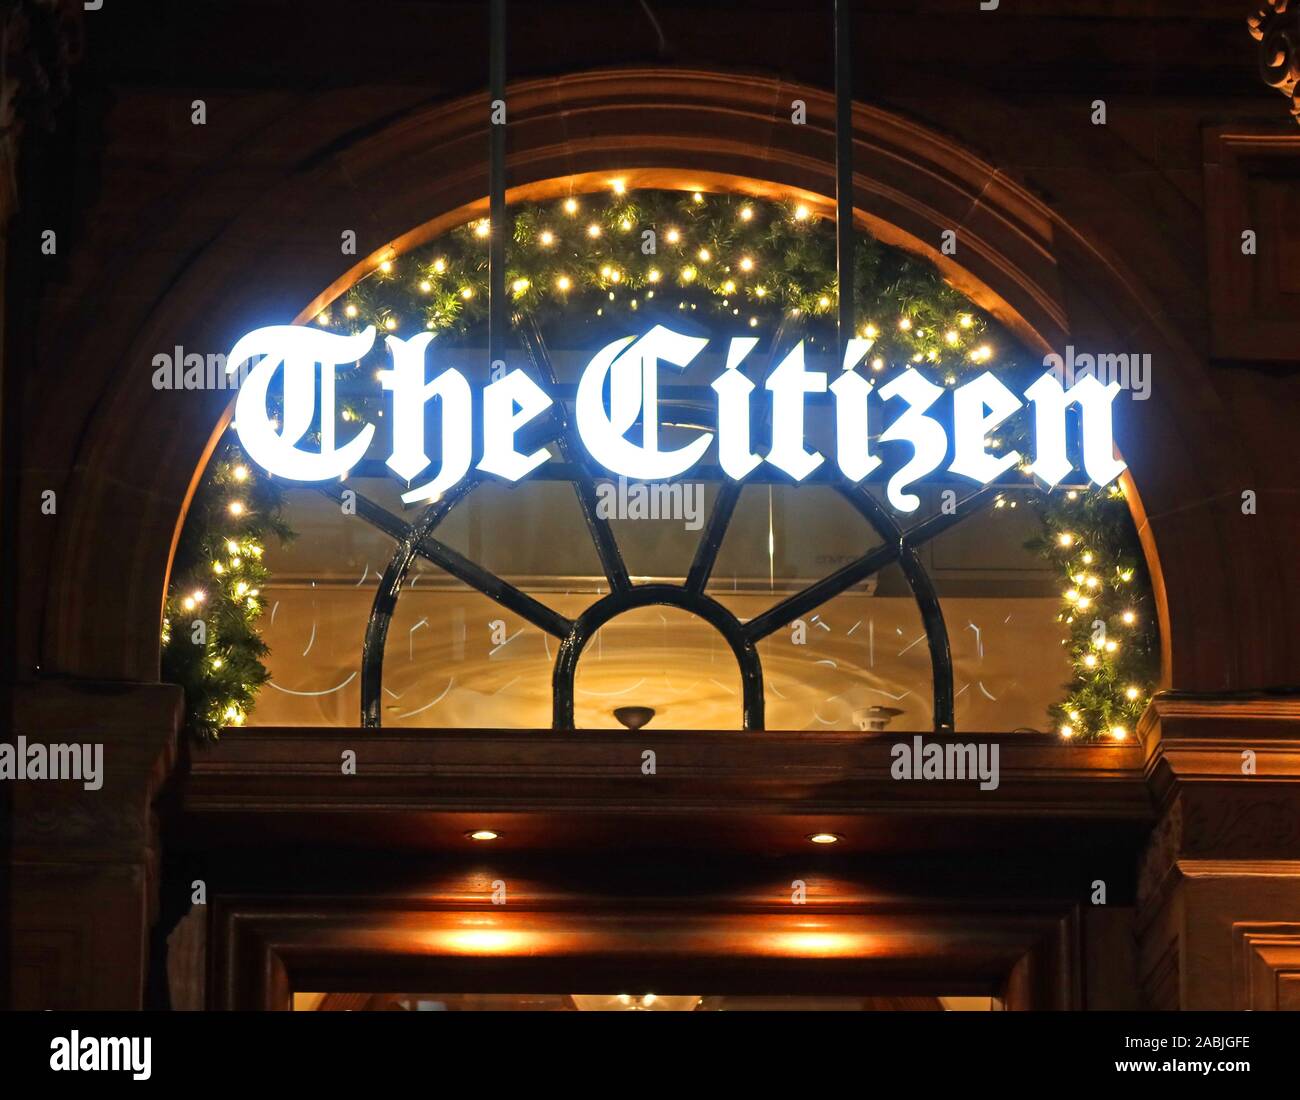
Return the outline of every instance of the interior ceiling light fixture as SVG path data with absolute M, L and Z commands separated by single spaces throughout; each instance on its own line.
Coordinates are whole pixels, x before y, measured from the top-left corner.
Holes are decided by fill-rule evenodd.
M 617 721 L 627 729 L 635 731 L 646 725 L 654 716 L 656 712 L 653 708 L 646 706 L 622 706 L 614 709 L 613 714 Z

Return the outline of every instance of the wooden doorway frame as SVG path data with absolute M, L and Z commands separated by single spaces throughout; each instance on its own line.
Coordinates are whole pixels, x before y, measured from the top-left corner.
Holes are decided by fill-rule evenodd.
M 1001 995 L 1011 1009 L 1075 1009 L 1083 1004 L 1082 909 L 1088 884 L 1099 876 L 1112 884 L 1111 905 L 1130 904 L 1132 865 L 1153 816 L 1137 746 L 1068 746 L 1046 735 L 969 735 L 1002 744 L 1001 783 L 993 792 L 970 782 L 907 785 L 890 777 L 892 735 L 850 732 L 641 731 L 635 742 L 619 731 L 261 729 L 236 731 L 193 755 L 164 828 L 172 858 L 195 864 L 174 876 L 187 890 L 194 876 L 208 880 L 205 1004 L 212 1008 L 286 1010 L 293 990 L 370 992 L 420 986 L 458 992 L 594 992 L 634 985 L 665 994 L 808 992 Z M 649 746 L 661 763 L 660 775 L 643 775 L 640 752 Z M 829 853 L 807 839 L 821 830 L 843 838 Z M 340 774 L 340 752 L 358 752 L 357 775 Z M 486 826 L 501 834 L 480 845 L 466 835 Z
M 685 913 L 642 908 L 596 912 L 479 907 L 448 910 L 366 900 L 332 901 L 321 899 L 244 899 L 215 907 L 208 1005 L 210 1009 L 288 1011 L 294 990 L 357 992 L 413 987 L 470 992 L 596 992 L 649 989 L 661 994 L 988 995 L 1000 997 L 1008 1010 L 1065 1010 L 1081 1008 L 1079 914 L 1075 906 L 1042 906 L 1037 909 L 830 913 L 786 907 L 786 911 Z

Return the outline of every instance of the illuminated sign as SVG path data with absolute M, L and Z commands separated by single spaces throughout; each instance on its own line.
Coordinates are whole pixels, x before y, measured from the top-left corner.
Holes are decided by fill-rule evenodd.
M 803 340 L 793 346 L 762 384 L 769 397 L 754 396 L 758 386 L 738 368 L 759 342 L 751 337 L 730 339 L 724 371 L 710 384 L 717 401 L 716 432 L 699 429 L 687 443 L 662 447 L 659 384 L 661 367 L 686 368 L 709 342 L 657 325 L 640 337 L 629 336 L 602 347 L 583 370 L 576 389 L 575 418 L 579 438 L 594 460 L 611 473 L 642 481 L 670 480 L 692 469 L 716 441 L 718 461 L 726 476 L 740 480 L 766 462 L 800 483 L 828 459 L 808 446 L 805 429 L 806 395 L 830 392 L 835 407 L 834 461 L 847 481 L 858 483 L 881 467 L 867 426 L 873 401 L 898 412 L 877 440 L 910 444 L 911 457 L 887 479 L 886 498 L 900 512 L 915 511 L 921 500 L 907 489 L 940 469 L 949 453 L 949 429 L 930 412 L 944 390 L 910 367 L 880 386 L 857 371 L 872 342 L 850 339 L 837 377 L 806 368 Z M 336 440 L 335 368 L 361 360 L 374 346 L 375 328 L 348 336 L 300 326 L 271 326 L 241 337 L 227 358 L 228 373 L 259 357 L 239 391 L 235 412 L 236 431 L 248 456 L 276 476 L 310 483 L 343 477 L 362 459 L 373 441 L 374 425 L 364 425 L 344 444 Z M 1112 409 L 1120 384 L 1082 376 L 1067 391 L 1052 373 L 1043 374 L 1019 396 L 987 371 L 953 390 L 949 472 L 986 485 L 1025 460 L 1018 451 L 990 454 L 987 437 L 1027 403 L 1033 404 L 1032 433 L 1035 451 L 1028 470 L 1053 486 L 1074 469 L 1067 453 L 1067 409 L 1078 404 L 1084 470 L 1091 481 L 1105 486 L 1126 468 L 1114 454 Z M 391 392 L 392 451 L 386 465 L 400 478 L 413 483 L 436 464 L 426 450 L 426 408 L 438 398 L 440 452 L 434 476 L 402 494 L 406 503 L 435 500 L 467 476 L 473 461 L 473 392 L 465 374 L 449 367 L 426 381 L 426 352 L 434 336 L 426 332 L 409 339 L 386 337 L 392 367 L 377 374 L 383 389 Z M 516 441 L 520 429 L 546 412 L 555 399 L 518 368 L 487 384 L 482 391 L 482 453 L 476 469 L 509 481 L 519 481 L 551 457 L 546 447 L 521 454 Z M 752 412 L 757 400 L 771 401 L 771 438 L 765 454 L 755 452 L 751 438 Z M 281 372 L 283 408 L 279 423 L 271 417 L 270 383 Z M 320 437 L 305 444 L 314 423 Z

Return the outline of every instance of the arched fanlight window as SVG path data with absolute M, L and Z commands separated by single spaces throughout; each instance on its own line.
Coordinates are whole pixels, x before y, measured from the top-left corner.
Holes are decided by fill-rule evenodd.
M 1107 614 L 1127 637 L 1117 653 L 1090 651 L 1081 602 L 1049 613 L 1064 626 L 1061 651 L 1041 627 L 1018 660 L 1047 682 L 1038 714 L 1075 667 L 1080 686 L 1057 710 L 1073 736 L 1077 697 L 1114 727 L 1133 721 L 1146 696 L 1140 668 L 1152 655 L 1136 545 L 1124 506 L 1083 486 L 1061 485 L 1050 495 L 1015 467 L 988 488 L 957 481 L 931 487 L 944 505 L 901 516 L 882 501 L 879 482 L 847 483 L 828 462 L 798 485 L 765 462 L 742 481 L 726 479 L 711 452 L 684 476 L 712 492 L 682 569 L 662 574 L 628 562 L 626 540 L 600 507 L 610 474 L 596 466 L 576 437 L 573 413 L 575 371 L 604 343 L 660 324 L 717 341 L 743 334 L 760 340 L 745 366 L 757 386 L 799 339 L 832 371 L 836 343 L 834 224 L 796 201 L 776 202 L 744 194 L 613 189 L 511 207 L 507 280 L 512 305 L 508 366 L 523 368 L 556 399 L 519 437 L 521 452 L 547 447 L 552 455 L 527 481 L 569 495 L 570 523 L 589 543 L 582 584 L 531 585 L 450 532 L 495 492 L 497 512 L 510 516 L 497 491 L 522 492 L 473 474 L 433 504 L 393 506 L 404 487 L 378 457 L 369 457 L 344 481 L 319 488 L 348 516 L 392 541 L 387 551 L 372 545 L 356 588 L 369 582 L 372 553 L 384 554 L 351 673 L 322 684 L 275 673 L 269 692 L 313 699 L 357 690 L 362 725 L 428 720 L 454 681 L 410 704 L 384 675 L 395 619 L 430 565 L 520 620 L 540 636 L 549 672 L 549 722 L 556 729 L 578 725 L 575 689 L 584 657 L 605 629 L 652 608 L 676 609 L 709 626 L 739 670 L 739 691 L 729 724 L 764 729 L 770 708 L 772 642 L 804 621 L 827 638 L 827 601 L 864 593 L 886 573 L 891 595 L 910 598 L 916 626 L 889 625 L 893 654 L 929 655 L 924 729 L 951 730 L 962 694 L 996 704 L 1001 697 L 968 668 L 955 686 L 953 644 L 933 570 L 943 537 L 978 516 L 1023 516 L 1035 499 L 1058 529 L 1078 506 L 1081 553 L 1103 555 L 1135 597 Z M 1009 337 L 927 266 L 862 234 L 854 283 L 860 338 L 871 347 L 859 370 L 881 382 L 911 366 L 950 388 L 988 369 L 1007 375 L 1034 369 Z M 435 363 L 450 355 L 471 379 L 490 380 L 484 349 L 487 233 L 482 219 L 466 223 L 410 253 L 385 259 L 313 321 L 343 334 L 372 326 L 397 338 L 433 330 Z M 768 493 L 770 557 L 772 492 L 839 503 L 836 517 L 789 519 L 808 540 L 834 540 L 833 552 L 806 555 L 797 569 L 738 598 L 718 577 L 719 556 L 729 536 L 764 537 L 743 519 L 745 493 Z M 715 402 L 702 375 L 665 384 L 660 402 L 664 432 L 717 432 Z M 339 378 L 340 432 L 359 419 L 382 427 L 385 401 L 374 376 L 385 364 L 382 340 L 373 353 Z M 901 712 L 893 703 L 917 685 L 874 681 L 880 707 L 857 702 L 854 717 Z M 886 646 L 856 614 L 836 637 L 874 654 Z M 965 617 L 955 625 L 982 661 L 990 622 Z M 754 399 L 751 443 L 764 453 L 772 402 Z M 1024 427 L 1010 423 L 990 445 L 1005 452 L 1022 445 Z M 1039 578 L 1033 593 L 1054 607 L 1062 582 Z M 455 706 L 453 724 L 475 724 L 478 708 L 471 702 Z M 315 620 L 299 654 L 314 662 L 320 653 Z M 1108 576 L 1104 592 L 1087 591 L 1080 600 L 1097 606 L 1116 584 Z M 838 661 L 822 659 L 804 665 L 830 677 Z M 398 629 L 408 640 L 428 622 L 418 618 Z M 537 534 L 521 527 L 506 537 L 526 541 Z M 1020 640 L 1003 632 L 1002 650 L 1015 650 Z M 1084 530 L 1094 532 L 1095 551 L 1084 549 Z M 988 540 L 982 527 L 963 551 Z M 817 431 L 817 414 L 813 396 L 808 430 Z M 841 679 L 862 675 L 851 660 Z M 540 717 L 534 692 L 527 711 Z

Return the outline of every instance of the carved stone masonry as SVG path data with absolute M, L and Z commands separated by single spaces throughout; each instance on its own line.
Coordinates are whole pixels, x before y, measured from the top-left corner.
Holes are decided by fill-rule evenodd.
M 1300 124 L 1300 0 L 1266 0 L 1266 4 L 1248 19 L 1250 34 L 1259 44 L 1259 63 L 1262 78 L 1266 83 L 1291 99 L 1291 113 Z

